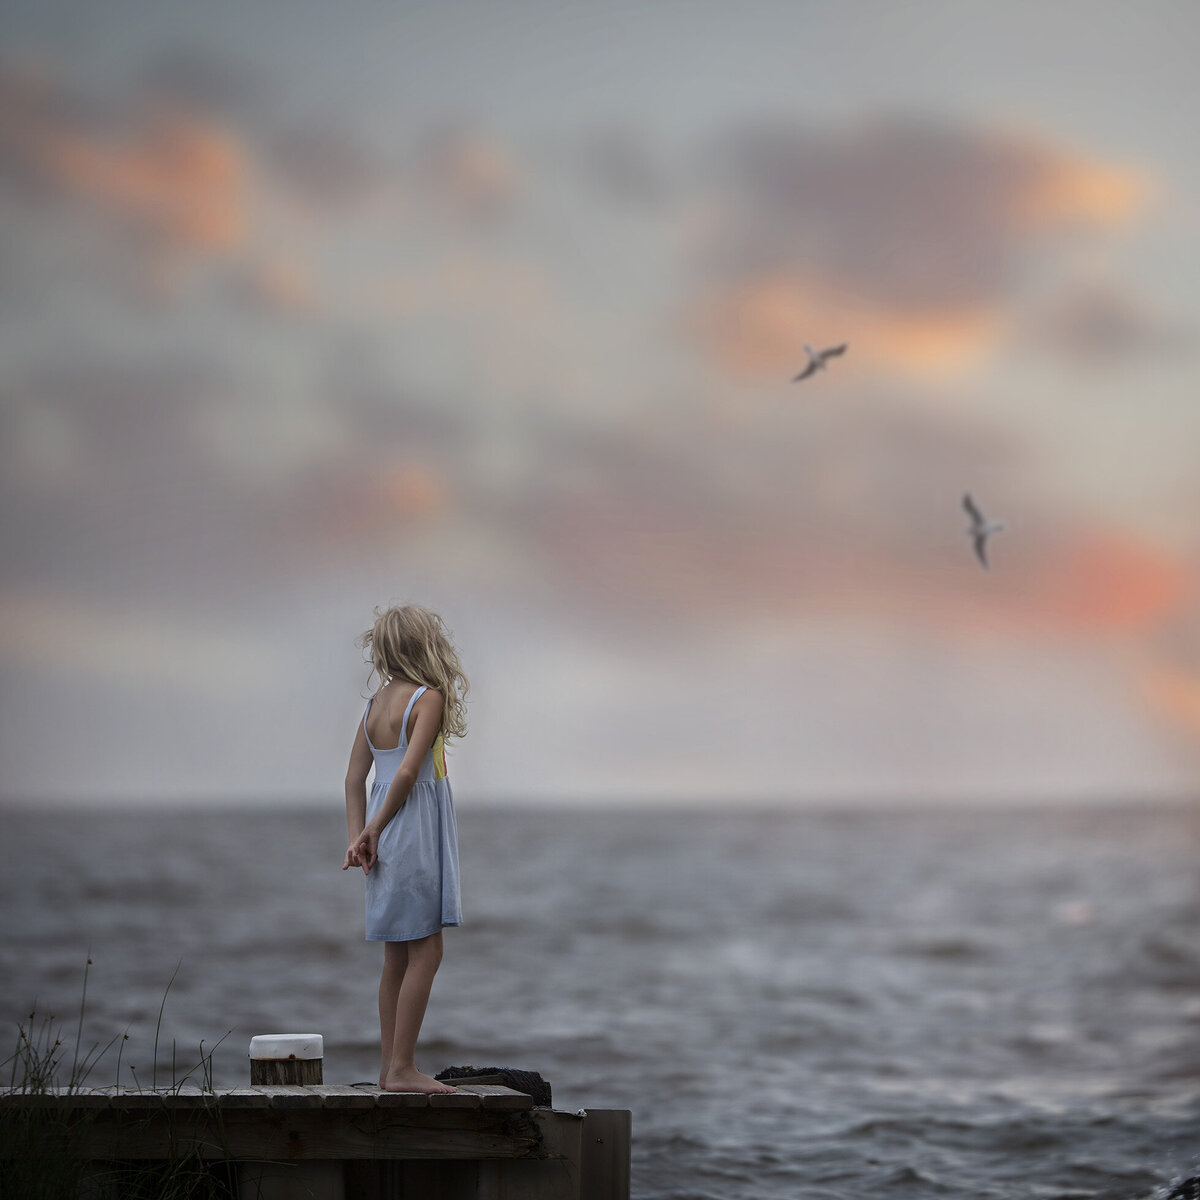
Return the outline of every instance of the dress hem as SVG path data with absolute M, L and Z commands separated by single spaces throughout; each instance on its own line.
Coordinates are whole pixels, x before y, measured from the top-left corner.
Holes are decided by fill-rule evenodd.
M 364 940 L 371 941 L 401 942 L 420 939 L 431 936 L 447 927 L 453 928 L 461 925 L 461 921 L 445 921 L 437 926 L 422 933 L 407 933 L 398 935 L 392 934 L 373 934 L 367 933 Z

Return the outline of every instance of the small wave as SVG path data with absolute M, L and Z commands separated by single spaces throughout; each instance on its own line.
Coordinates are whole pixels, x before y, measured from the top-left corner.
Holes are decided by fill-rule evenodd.
M 762 914 L 766 921 L 783 925 L 851 921 L 861 918 L 862 910 L 846 898 L 831 894 L 813 893 L 801 893 L 778 898 L 767 906 Z
M 927 939 L 917 939 L 900 942 L 894 949 L 894 953 L 908 956 L 946 960 L 981 960 L 991 957 L 993 952 L 992 947 L 965 937 L 936 937 Z
M 874 1182 L 874 1186 L 893 1190 L 900 1195 L 910 1192 L 923 1197 L 931 1195 L 949 1194 L 954 1189 L 932 1175 L 922 1171 L 910 1164 L 906 1164 L 891 1169 Z
M 1157 1189 L 1149 1200 L 1200 1200 L 1200 1174 L 1184 1179 L 1176 1179 L 1164 1188 Z
M 1143 938 L 1142 947 L 1146 957 L 1153 966 L 1165 970 L 1160 972 L 1157 981 L 1161 986 L 1183 986 L 1190 987 L 1200 982 L 1200 948 L 1178 936 L 1165 932 L 1157 932 Z
M 591 914 L 581 919 L 577 926 L 579 932 L 611 936 L 632 942 L 656 940 L 671 936 L 673 930 L 665 923 L 639 913 L 617 916 L 609 912 Z
M 935 1132 L 971 1132 L 977 1127 L 973 1122 L 933 1118 L 875 1117 L 857 1122 L 832 1134 L 833 1138 L 859 1139 L 885 1137 L 923 1140 L 932 1138 Z

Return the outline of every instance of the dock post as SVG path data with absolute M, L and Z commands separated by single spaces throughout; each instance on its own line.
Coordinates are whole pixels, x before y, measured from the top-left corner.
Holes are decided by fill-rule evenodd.
M 582 1114 L 546 1109 L 533 1109 L 532 1117 L 540 1132 L 544 1157 L 530 1160 L 481 1161 L 478 1165 L 476 1200 L 579 1200 L 581 1193 L 581 1177 L 582 1155 L 581 1134 L 583 1126 Z
M 314 1086 L 323 1083 L 323 1037 L 319 1034 L 276 1034 L 255 1036 L 251 1039 L 249 1053 L 251 1064 L 250 1081 L 253 1086 L 294 1085 Z
M 581 1135 L 581 1200 L 630 1200 L 631 1136 L 631 1112 L 627 1110 L 604 1110 L 588 1109 L 585 1113 Z
M 244 1162 L 238 1166 L 238 1200 L 345 1200 L 344 1165 L 338 1160 L 308 1160 L 291 1162 Z M 323 1036 L 318 1034 L 255 1035 L 250 1042 L 250 1079 L 252 1086 L 315 1086 L 323 1084 Z

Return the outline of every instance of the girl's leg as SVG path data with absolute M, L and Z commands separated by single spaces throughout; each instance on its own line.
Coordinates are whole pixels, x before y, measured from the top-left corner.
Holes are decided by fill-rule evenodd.
M 442 958 L 442 934 L 438 932 L 425 938 L 403 943 L 407 950 L 407 962 L 397 991 L 393 1025 L 390 1063 L 386 1065 L 381 1087 L 391 1091 L 452 1092 L 457 1090 L 417 1071 L 414 1059 L 416 1045 L 433 981 Z
M 397 999 L 407 968 L 409 942 L 384 942 L 384 958 L 379 988 L 378 1001 L 381 1037 L 381 1053 L 380 1088 L 384 1086 L 385 1077 L 392 1057 L 396 1018 Z

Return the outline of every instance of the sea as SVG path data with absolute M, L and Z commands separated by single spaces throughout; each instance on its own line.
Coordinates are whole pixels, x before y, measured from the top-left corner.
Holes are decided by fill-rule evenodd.
M 1149 1200 L 1200 1171 L 1200 807 L 1151 805 L 759 811 L 732 803 L 720 810 L 602 807 L 540 811 L 481 806 L 459 811 L 465 925 L 449 931 L 417 1058 L 423 1070 L 470 1064 L 537 1070 L 551 1083 L 557 1108 L 629 1108 L 633 1115 L 632 1189 L 637 1200 L 847 1200 L 936 1197 Z M 376 995 L 380 947 L 362 940 L 362 874 L 340 870 L 346 837 L 341 807 L 256 809 L 225 804 L 174 813 L 4 809 L 0 857 L 0 1024 L 9 1050 L 21 1026 L 55 1017 L 66 1057 L 118 1040 L 92 1067 L 91 1084 L 122 1080 L 162 1086 L 197 1066 L 219 1087 L 247 1083 L 249 1038 L 268 1032 L 323 1033 L 326 1082 L 370 1081 L 378 1074 Z

